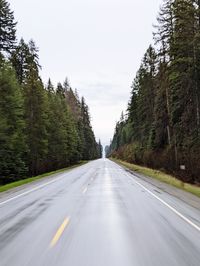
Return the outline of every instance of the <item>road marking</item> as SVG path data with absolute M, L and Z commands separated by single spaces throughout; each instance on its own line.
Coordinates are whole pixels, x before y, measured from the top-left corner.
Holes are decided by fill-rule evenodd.
M 58 181 L 63 178 L 63 176 L 59 178 L 56 178 L 56 180 L 51 181 L 44 184 L 36 187 L 32 189 L 18 195 L 8 199 L 9 200 L 6 200 L 2 202 L 0 202 L 0 206 L 1 206 L 11 201 L 21 197 L 30 193 L 38 190 L 42 188 Z
M 65 229 L 68 225 L 70 220 L 70 218 L 66 218 L 60 227 L 57 231 L 55 235 L 50 244 L 50 246 L 51 248 L 55 246 L 63 233 Z
M 142 188 L 151 195 L 167 207 L 172 211 L 178 216 L 190 225 L 200 232 L 200 227 L 194 223 L 186 217 L 183 215 L 178 211 L 166 202 L 159 197 L 144 186 L 140 183 L 134 179 L 132 177 L 133 182 L 134 182 Z
M 89 187 L 85 187 L 82 192 L 84 194 L 87 192 L 88 188 Z

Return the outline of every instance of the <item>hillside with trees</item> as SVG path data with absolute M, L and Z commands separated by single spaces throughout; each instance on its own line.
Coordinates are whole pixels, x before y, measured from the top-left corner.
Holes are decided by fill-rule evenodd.
M 38 48 L 32 39 L 28 44 L 22 38 L 17 44 L 16 33 L 16 23 L 9 4 L 6 0 L 0 0 L 0 185 L 8 183 L 13 181 L 66 167 L 82 160 L 90 160 L 102 157 L 102 147 L 100 141 L 97 143 L 91 126 L 89 110 L 84 98 L 80 99 L 76 91 L 71 88 L 67 79 L 65 80 L 64 85 L 60 83 L 54 87 L 50 79 L 45 87 L 40 76 L 40 69 Z
M 194 0 L 164 0 L 157 19 L 154 36 L 155 43 L 154 47 L 150 45 L 143 57 L 141 65 L 132 84 L 131 100 L 129 101 L 126 115 L 122 115 L 121 119 L 116 125 L 115 133 L 111 145 L 107 151 L 107 156 L 112 156 L 129 162 L 147 166 L 156 169 L 162 169 L 177 176 L 182 180 L 193 183 L 200 184 L 200 1 Z

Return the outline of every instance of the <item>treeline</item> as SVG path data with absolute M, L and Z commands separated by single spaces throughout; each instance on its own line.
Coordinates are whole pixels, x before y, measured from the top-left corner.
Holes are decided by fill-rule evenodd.
M 64 84 L 59 83 L 56 87 L 53 86 L 50 79 L 45 87 L 39 74 L 40 67 L 39 63 L 38 50 L 35 44 L 32 40 L 27 44 L 23 39 L 17 45 L 16 36 L 16 24 L 13 13 L 10 9 L 8 2 L 4 0 L 0 0 L 0 185 L 23 178 L 66 167 L 82 160 L 90 160 L 102 157 L 102 147 L 100 141 L 97 144 L 95 138 L 91 125 L 90 120 L 89 110 L 84 98 L 80 99 L 76 91 L 73 91 L 66 78 Z
M 155 28 L 154 38 L 155 42 L 155 48 L 151 45 L 147 50 L 143 58 L 141 65 L 133 82 L 131 97 L 128 106 L 127 114 L 122 116 L 116 127 L 114 138 L 109 149 L 107 147 L 107 156 L 111 155 L 121 159 L 150 167 L 167 171 L 176 175 L 182 180 L 194 183 L 200 183 L 200 0 L 165 0 L 160 10 Z

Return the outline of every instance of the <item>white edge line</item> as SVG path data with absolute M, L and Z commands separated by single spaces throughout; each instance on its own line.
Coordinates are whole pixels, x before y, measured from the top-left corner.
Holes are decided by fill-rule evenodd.
M 200 232 L 200 227 L 194 223 L 186 217 L 183 215 L 178 211 L 163 200 L 159 197 L 149 190 L 144 186 L 140 183 L 131 177 L 133 182 L 134 182 L 139 186 L 141 187 L 146 191 L 152 196 L 155 198 L 167 207 L 182 219 L 190 225 Z
M 11 201 L 21 197 L 35 191 L 40 189 L 53 183 L 54 183 L 63 178 L 64 177 L 59 177 L 61 178 L 56 178 L 56 179 L 41 185 L 34 188 L 18 195 L 8 199 L 9 200 L 7 200 L 0 202 L 0 206 L 1 206 Z M 31 184 L 30 182 L 29 184 Z

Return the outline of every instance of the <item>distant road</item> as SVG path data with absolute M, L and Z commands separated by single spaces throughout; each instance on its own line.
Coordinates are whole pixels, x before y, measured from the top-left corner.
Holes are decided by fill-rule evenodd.
M 171 193 L 167 193 L 155 186 L 131 174 L 113 162 L 106 159 L 101 159 L 79 167 L 68 172 L 57 175 L 23 187 L 14 191 L 0 194 L 0 266 L 200 266 L 200 200 L 194 196 L 195 201 L 199 202 L 199 208 L 195 208 L 186 202 L 176 197 Z

